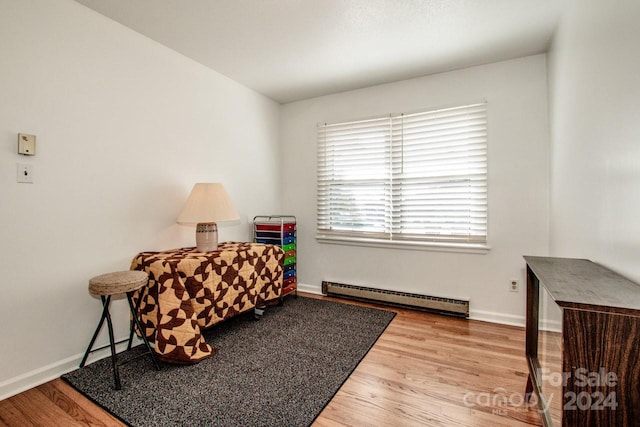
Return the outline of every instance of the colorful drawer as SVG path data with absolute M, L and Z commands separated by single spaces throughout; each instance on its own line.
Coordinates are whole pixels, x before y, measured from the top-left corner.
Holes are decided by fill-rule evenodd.
M 284 271 L 283 291 L 282 297 L 292 293 L 297 296 L 297 275 L 296 271 L 297 247 L 296 222 L 295 216 L 287 215 L 265 215 L 254 217 L 253 223 L 254 227 L 254 241 L 257 243 L 277 245 L 285 251 L 285 255 L 283 263 Z

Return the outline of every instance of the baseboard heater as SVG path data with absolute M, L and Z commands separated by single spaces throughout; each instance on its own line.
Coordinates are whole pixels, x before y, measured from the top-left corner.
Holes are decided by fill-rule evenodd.
M 433 312 L 452 316 L 468 318 L 469 314 L 469 301 L 465 300 L 446 298 L 402 292 L 401 292 L 346 284 L 324 281 L 322 283 L 322 291 L 325 295 L 377 303 L 404 308 Z

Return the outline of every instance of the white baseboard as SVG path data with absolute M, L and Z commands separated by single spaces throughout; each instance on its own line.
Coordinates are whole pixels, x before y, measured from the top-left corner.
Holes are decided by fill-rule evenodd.
M 524 327 L 525 325 L 525 316 L 517 315 L 506 314 L 502 313 L 485 311 L 477 310 L 470 310 L 470 314 L 469 319 L 489 322 L 515 326 Z
M 525 316 L 503 314 L 503 313 L 474 310 L 471 309 L 469 319 L 476 320 L 522 327 L 525 327 Z M 322 295 L 322 289 L 321 285 L 313 285 L 298 283 L 298 291 Z
M 562 321 L 541 319 L 540 324 L 540 330 L 548 331 L 553 332 L 558 332 L 558 333 L 562 332 Z
M 85 353 L 80 353 L 69 357 L 34 370 L 27 372 L 4 381 L 0 383 L 0 401 L 55 379 L 66 373 L 76 370 L 78 367 Z M 109 347 L 96 351 L 90 354 L 87 364 L 91 363 L 111 355 Z M 117 352 L 125 351 L 128 342 L 125 342 L 120 344 L 116 345 Z M 134 340 L 134 346 L 139 344 Z M 143 341 L 139 340 L 140 344 Z
M 308 284 L 298 283 L 298 290 L 301 292 L 305 292 L 315 294 L 322 295 L 322 289 L 320 285 L 310 285 Z

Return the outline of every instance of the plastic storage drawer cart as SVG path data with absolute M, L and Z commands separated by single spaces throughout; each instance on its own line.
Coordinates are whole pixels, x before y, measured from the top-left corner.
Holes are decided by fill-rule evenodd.
M 279 245 L 285 252 L 284 264 L 283 297 L 292 293 L 297 294 L 296 255 L 296 247 L 297 243 L 296 230 L 296 220 L 295 216 L 285 215 L 272 215 L 268 216 L 255 216 L 253 221 L 254 227 L 254 241 L 257 243 Z

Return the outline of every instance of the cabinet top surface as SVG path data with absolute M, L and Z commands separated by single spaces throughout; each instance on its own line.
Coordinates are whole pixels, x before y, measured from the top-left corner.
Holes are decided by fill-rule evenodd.
M 618 311 L 630 314 L 635 311 L 640 312 L 640 285 L 618 274 L 603 266 L 585 259 L 579 259 L 544 257 L 524 256 L 527 264 L 539 280 L 549 292 L 556 303 L 562 307 L 601 309 L 608 311 Z

